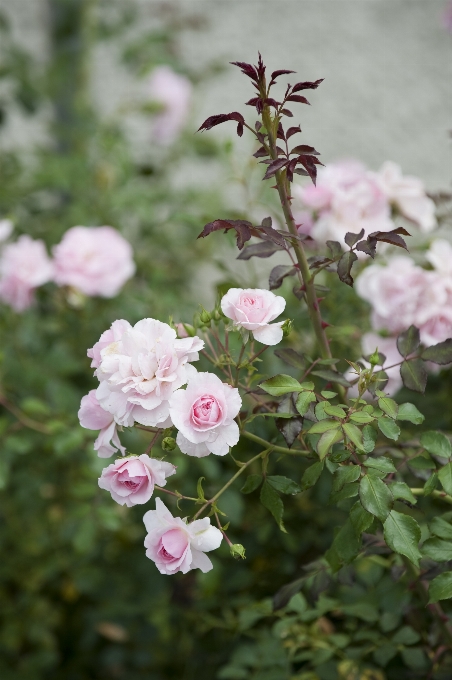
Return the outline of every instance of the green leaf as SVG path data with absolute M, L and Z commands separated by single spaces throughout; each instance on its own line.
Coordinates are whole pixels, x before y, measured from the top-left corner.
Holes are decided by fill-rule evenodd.
M 426 482 L 424 486 L 423 496 L 427 496 L 433 493 L 433 492 L 436 488 L 438 479 L 438 475 L 435 471 L 429 478 Z
M 452 560 L 452 543 L 448 541 L 435 537 L 436 538 L 431 538 L 425 541 L 421 549 L 423 554 L 433 560 L 439 562 L 444 562 Z
M 324 420 L 328 419 L 328 415 L 326 414 L 324 410 L 325 406 L 331 405 L 327 401 L 323 401 L 318 403 L 317 403 L 315 407 L 315 415 L 318 421 Z
M 264 481 L 260 494 L 260 501 L 271 513 L 275 519 L 281 531 L 287 533 L 282 520 L 284 509 L 283 503 L 279 495 L 267 481 Z
M 322 420 L 318 422 L 313 424 L 309 430 L 309 434 L 322 434 L 330 430 L 336 430 L 340 428 L 340 424 L 337 420 L 332 420 L 326 419 L 328 420 Z
M 320 476 L 324 466 L 324 461 L 318 461 L 306 469 L 302 477 L 301 482 L 301 487 L 303 491 L 313 487 L 318 480 Z
M 359 493 L 361 502 L 364 508 L 373 515 L 382 521 L 386 519 L 393 505 L 393 498 L 389 489 L 385 483 L 381 481 L 378 477 L 368 474 L 361 479 Z
M 327 415 L 332 416 L 339 418 L 344 418 L 346 417 L 346 413 L 341 407 L 333 405 L 329 405 L 324 407 L 324 411 Z
M 427 374 L 424 363 L 421 359 L 416 359 L 409 361 L 404 361 L 401 365 L 400 372 L 404 386 L 413 391 L 424 393 L 427 382 Z
M 362 449 L 363 447 L 363 443 L 361 430 L 355 425 L 351 423 L 344 423 L 342 426 L 343 431 L 348 438 L 357 448 Z
M 306 362 L 305 357 L 294 350 L 295 349 L 288 348 L 286 349 L 278 349 L 274 351 L 274 354 L 283 361 L 289 365 L 295 368 L 300 370 L 304 370 Z
M 431 454 L 444 458 L 451 458 L 452 447 L 448 438 L 442 433 L 434 431 L 423 432 L 420 438 L 421 445 Z
M 412 504 L 416 504 L 417 500 L 415 496 L 412 493 L 409 487 L 406 483 L 402 482 L 392 482 L 388 485 L 395 500 L 396 499 L 401 499 L 407 501 Z
M 375 446 L 378 436 L 378 434 L 374 427 L 367 425 L 363 429 L 362 433 L 363 441 L 363 448 L 366 453 L 370 453 L 374 450 Z
M 369 528 L 373 521 L 373 515 L 366 510 L 358 500 L 351 508 L 349 517 L 353 525 L 355 530 L 358 535 L 365 531 Z
M 422 556 L 419 550 L 418 545 L 421 535 L 421 531 L 417 522 L 411 517 L 402 513 L 392 510 L 384 522 L 384 537 L 387 544 L 392 550 L 407 557 L 418 567 L 419 560 Z
M 332 492 L 336 492 L 343 488 L 344 485 L 349 483 L 354 482 L 359 478 L 361 471 L 360 465 L 352 465 L 350 466 L 342 466 L 337 469 L 333 477 Z
M 326 399 L 331 399 L 337 396 L 337 394 L 336 392 L 328 391 L 322 391 L 320 395 Z
M 339 428 L 335 430 L 331 430 L 324 432 L 320 438 L 317 444 L 317 452 L 321 460 L 325 457 L 330 449 L 333 445 L 341 440 L 343 436 Z
M 449 462 L 440 469 L 438 473 L 438 477 L 444 490 L 447 494 L 452 495 L 452 462 Z
M 422 353 L 422 358 L 427 361 L 430 361 L 437 364 L 442 365 L 446 365 L 452 362 L 452 339 L 449 338 L 443 342 L 437 344 L 433 346 L 426 348 Z
M 368 413 L 363 411 L 359 411 L 350 414 L 350 420 L 359 424 L 367 424 L 373 421 L 375 419 Z
M 378 399 L 378 405 L 381 410 L 388 416 L 393 419 L 396 419 L 398 414 L 398 405 L 394 400 L 386 396 Z
M 408 461 L 408 465 L 415 469 L 424 470 L 435 469 L 436 465 L 429 456 L 424 454 L 425 455 L 419 455 Z
M 337 364 L 340 360 L 341 359 L 331 358 L 325 358 L 327 359 L 322 359 L 317 362 L 319 366 L 320 365 L 333 365 Z
M 206 501 L 204 494 L 203 488 L 202 487 L 202 483 L 205 479 L 205 477 L 201 477 L 198 479 L 197 486 L 197 490 L 198 500 L 202 502 Z
M 258 488 L 261 483 L 262 479 L 262 475 L 256 474 L 250 474 L 247 478 L 241 490 L 242 493 L 247 494 L 252 492 Z
M 344 462 L 346 460 L 351 457 L 351 452 L 344 449 L 344 450 L 335 451 L 335 452 L 330 454 L 329 459 L 331 462 L 336 463 Z
M 385 456 L 381 456 L 377 458 L 368 458 L 365 462 L 364 460 L 364 465 L 369 468 L 374 468 L 388 474 L 397 472 L 392 460 Z
M 441 517 L 434 517 L 432 521 L 430 522 L 429 527 L 431 533 L 443 539 L 448 540 L 452 540 L 452 525 L 445 520 Z
M 351 521 L 348 519 L 344 524 L 336 535 L 332 545 L 332 547 L 337 553 L 340 559 L 343 563 L 348 564 L 353 561 L 359 552 L 361 545 L 361 537 L 357 534 Z
M 277 491 L 284 494 L 294 495 L 301 492 L 301 487 L 295 482 L 289 478 L 283 476 L 277 475 L 272 476 L 267 476 L 267 482 Z
M 394 644 L 411 645 L 416 644 L 420 639 L 420 635 L 410 626 L 403 626 L 393 635 L 392 641 Z
M 425 419 L 424 415 L 418 410 L 416 406 L 410 403 L 404 403 L 399 406 L 397 420 L 408 421 L 414 424 L 419 425 L 423 423 Z
M 322 378 L 327 381 L 335 383 L 341 385 L 345 387 L 350 387 L 350 383 L 345 379 L 343 375 L 339 373 L 329 369 L 321 369 L 323 370 L 312 371 L 312 375 Z
M 288 393 L 301 391 L 301 385 L 296 379 L 288 375 L 283 374 L 279 374 L 260 384 L 260 386 L 264 391 L 273 396 L 280 396 Z
M 310 381 L 305 382 L 301 383 L 301 388 L 304 390 L 309 391 L 313 391 L 315 387 L 314 383 Z
M 390 643 L 384 643 L 376 649 L 373 654 L 373 657 L 376 663 L 380 666 L 385 667 L 389 662 L 397 653 L 398 651 L 396 646 Z
M 405 357 L 413 353 L 419 347 L 420 341 L 420 336 L 419 329 L 413 325 L 410 328 L 400 334 L 397 338 L 397 347 L 400 354 Z
M 439 575 L 430 582 L 429 591 L 429 604 L 438 602 L 438 601 L 452 598 L 452 571 L 448 571 Z
M 397 441 L 400 435 L 401 430 L 398 426 L 394 421 L 387 417 L 383 417 L 378 420 L 378 426 L 381 432 L 388 438 Z
M 354 482 L 352 483 L 346 484 L 343 488 L 336 492 L 330 494 L 328 502 L 330 505 L 333 504 L 338 503 L 343 500 L 357 496 L 359 492 L 359 482 Z
M 316 397 L 314 392 L 307 391 L 303 391 L 298 395 L 296 403 L 296 408 L 300 415 L 304 416 L 309 409 L 310 403 L 316 401 Z

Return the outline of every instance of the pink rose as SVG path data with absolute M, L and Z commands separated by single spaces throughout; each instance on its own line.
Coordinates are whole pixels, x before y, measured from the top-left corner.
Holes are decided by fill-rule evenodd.
M 213 567 L 212 563 L 205 553 L 218 548 L 222 540 L 222 534 L 217 528 L 210 526 L 210 520 L 206 517 L 192 522 L 188 524 L 179 517 L 173 517 L 160 498 L 156 498 L 156 510 L 151 510 L 145 513 L 143 520 L 148 533 L 144 542 L 147 557 L 154 561 L 160 573 L 170 575 L 179 572 L 184 574 L 193 569 L 198 568 L 204 573 L 210 571 Z
M 177 443 L 182 452 L 195 457 L 203 457 L 211 453 L 222 456 L 229 452 L 229 447 L 234 446 L 239 441 L 239 431 L 237 423 L 233 419 L 237 416 L 242 403 L 238 390 L 224 383 L 214 374 L 200 372 L 190 378 L 186 390 L 178 390 L 173 393 L 169 403 L 171 420 L 178 430 Z
M 112 497 L 118 504 L 130 507 L 134 505 L 146 503 L 151 498 L 156 484 L 161 487 L 166 486 L 166 478 L 176 473 L 175 466 L 166 462 L 150 458 L 146 453 L 139 456 L 117 460 L 103 470 L 98 482 L 100 488 L 110 491 Z
M 378 177 L 381 185 L 389 200 L 405 217 L 418 225 L 423 232 L 429 232 L 433 230 L 436 225 L 435 208 L 434 202 L 427 196 L 423 182 L 418 178 L 410 176 L 403 176 L 399 165 L 393 162 L 389 161 L 384 163 L 379 172 Z
M 93 364 L 97 366 L 95 373 L 100 382 L 96 395 L 102 407 L 114 416 L 115 421 L 119 424 L 128 427 L 133 425 L 135 421 L 145 425 L 164 427 L 170 426 L 168 401 L 173 392 L 186 383 L 190 374 L 197 371 L 190 363 L 199 359 L 199 351 L 205 343 L 196 336 L 178 339 L 175 330 L 168 325 L 154 319 L 143 319 L 133 326 L 124 321 L 116 321 L 89 352 L 93 359 Z
M 247 289 L 231 288 L 221 300 L 221 308 L 226 317 L 232 320 L 235 327 L 250 330 L 256 340 L 267 345 L 274 345 L 279 343 L 283 336 L 282 326 L 284 322 L 280 322 L 273 324 L 268 323 L 279 316 L 285 309 L 286 302 L 283 297 L 277 296 L 270 291 L 262 289 Z
M 175 141 L 185 123 L 189 112 L 192 89 L 191 82 L 185 77 L 174 72 L 171 67 L 164 65 L 154 69 L 149 80 L 149 89 L 152 99 L 164 107 L 162 112 L 155 116 L 153 130 L 153 136 L 161 145 L 168 145 Z
M 45 244 L 40 240 L 33 240 L 27 235 L 23 235 L 14 243 L 10 243 L 3 248 L 0 260 L 0 298 L 7 303 L 17 312 L 22 312 L 33 303 L 33 292 L 37 287 L 46 283 L 52 279 L 53 273 L 53 267 L 50 259 L 47 254 Z
M 135 272 L 132 249 L 129 243 L 116 230 L 109 226 L 97 227 L 87 227 L 77 226 L 70 229 L 65 233 L 61 242 L 53 249 L 56 272 L 54 281 L 61 286 L 70 286 L 89 296 L 114 297 L 125 283 Z
M 98 452 L 98 456 L 102 458 L 106 458 L 119 451 L 124 455 L 126 450 L 120 443 L 115 422 L 112 415 L 103 409 L 100 405 L 96 397 L 96 391 L 92 390 L 82 398 L 78 415 L 81 426 L 87 429 L 94 430 L 100 430 L 99 434 L 94 444 L 94 450 Z

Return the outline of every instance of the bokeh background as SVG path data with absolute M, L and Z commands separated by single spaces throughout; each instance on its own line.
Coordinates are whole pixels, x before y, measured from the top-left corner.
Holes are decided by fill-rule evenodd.
M 297 679 L 269 625 L 254 633 L 250 628 L 269 611 L 269 599 L 329 546 L 338 517 L 324 504 L 330 490 L 324 485 L 311 497 L 290 501 L 287 511 L 288 536 L 269 526 L 263 508 L 235 489 L 225 494 L 224 508 L 249 556 L 245 563 L 234 563 L 222 549 L 214 557 L 215 569 L 208 574 L 167 579 L 144 557 L 142 511 L 122 509 L 96 487 L 102 464 L 92 451 L 93 435 L 78 425 L 77 412 L 81 397 L 94 386 L 85 352 L 116 317 L 133 322 L 146 316 L 189 321 L 200 305 L 213 306 L 219 283 L 265 284 L 271 263 L 236 263 L 233 242 L 195 240 L 204 223 L 221 216 L 261 218 L 274 208 L 274 199 L 262 185 L 250 157 L 252 142 L 235 138 L 227 125 L 203 136 L 194 133 L 207 115 L 241 109 L 251 95 L 248 81 L 227 63 L 232 60 L 255 61 L 259 49 L 270 69 L 295 69 L 303 80 L 326 79 L 299 117 L 308 143 L 321 150 L 323 162 L 354 157 L 376 171 L 386 159 L 397 161 L 405 173 L 419 176 L 432 193 L 451 189 L 452 34 L 444 18 L 449 3 L 444 0 L 186 0 L 181 2 L 137 0 L 0 0 L 0 216 L 13 220 L 16 234 L 28 234 L 52 247 L 72 225 L 113 225 L 134 247 L 137 274 L 114 300 L 92 298 L 76 304 L 59 289 L 39 290 L 37 304 L 21 316 L 3 304 L 0 311 L 1 373 L 0 458 L 0 677 L 5 680 L 193 680 L 197 678 L 253 678 L 257 680 Z M 162 64 L 187 77 L 193 86 L 189 108 L 172 143 L 163 145 L 156 135 L 150 76 Z M 359 330 L 368 327 L 368 308 L 348 290 L 332 300 L 330 309 L 352 329 L 338 344 L 359 357 Z M 439 385 L 433 382 L 422 408 L 432 427 L 450 428 L 450 382 L 448 378 Z M 187 493 L 202 474 L 216 486 L 228 478 L 229 467 L 222 462 L 203 459 L 192 466 L 180 455 L 177 462 Z M 390 586 L 370 567 L 362 573 L 362 598 L 374 587 L 367 612 Z M 325 657 L 309 679 L 385 678 L 381 675 L 346 675 Z M 387 678 L 423 677 L 422 658 L 417 667 L 394 666 Z M 148 445 L 145 437 L 134 431 L 126 435 L 127 449 L 139 454 Z M 391 589 L 386 611 L 394 615 L 403 604 L 403 595 Z M 330 633 L 323 622 L 312 635 L 321 638 Z M 355 631 L 377 619 L 354 619 Z M 282 368 L 271 358 L 266 370 Z M 300 475 L 287 461 L 287 474 Z

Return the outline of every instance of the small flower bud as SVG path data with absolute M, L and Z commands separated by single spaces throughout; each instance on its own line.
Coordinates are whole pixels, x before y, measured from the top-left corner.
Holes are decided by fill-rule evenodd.
M 203 307 L 202 310 L 200 314 L 200 319 L 203 324 L 209 324 L 212 318 L 210 313 L 206 311 Z
M 283 332 L 283 337 L 287 337 L 291 332 L 293 327 L 293 321 L 290 319 L 286 319 L 284 323 L 283 323 L 281 327 Z
M 165 437 L 162 441 L 162 449 L 165 451 L 173 451 L 176 447 L 176 440 L 172 437 Z
M 377 348 L 374 353 L 369 356 L 368 359 L 369 363 L 373 366 L 380 364 L 380 355 Z
M 240 544 L 233 544 L 230 546 L 230 550 L 231 556 L 235 559 L 246 559 L 244 546 Z
M 222 316 L 222 315 L 218 309 L 219 308 L 216 308 L 213 313 L 213 318 L 216 322 L 217 321 L 221 320 Z

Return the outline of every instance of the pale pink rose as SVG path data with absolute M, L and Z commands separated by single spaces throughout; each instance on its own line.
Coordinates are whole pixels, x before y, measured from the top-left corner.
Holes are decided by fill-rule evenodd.
M 393 162 L 387 161 L 381 168 L 378 175 L 381 185 L 390 202 L 395 206 L 398 211 L 408 219 L 417 224 L 423 232 L 430 232 L 436 227 L 435 208 L 435 204 L 426 194 L 425 188 L 423 182 L 418 178 L 410 176 L 403 176 L 400 166 Z
M 96 391 L 92 390 L 82 398 L 78 415 L 81 426 L 87 429 L 94 430 L 100 430 L 99 434 L 94 444 L 94 450 L 98 452 L 98 456 L 102 458 L 107 458 L 120 451 L 123 456 L 126 450 L 121 444 L 117 432 L 117 428 L 112 415 L 104 410 L 100 405 L 96 397 Z
M 153 319 L 143 319 L 132 327 L 125 322 L 116 322 L 117 326 L 110 328 L 112 335 L 108 337 L 102 336 L 100 342 L 102 347 L 97 343 L 92 350 L 93 359 L 98 365 L 95 374 L 101 382 L 96 393 L 101 406 L 114 416 L 116 423 L 125 426 L 132 426 L 135 421 L 144 425 L 166 427 L 170 425 L 168 400 L 174 391 L 186 383 L 191 372 L 196 374 L 196 369 L 190 363 L 199 359 L 199 351 L 205 343 L 196 336 L 180 339 L 176 338 L 176 331 L 167 324 Z M 95 358 L 100 348 L 100 362 Z M 110 338 L 112 343 L 105 344 Z
M 442 23 L 445 29 L 452 34 L 452 1 L 449 1 L 448 5 L 444 11 L 442 18 Z
M 55 282 L 61 286 L 70 286 L 89 296 L 114 297 L 126 282 L 135 272 L 132 249 L 129 243 L 120 235 L 118 231 L 109 226 L 97 227 L 89 227 L 77 226 L 70 229 L 65 233 L 61 242 L 53 249 L 55 268 Z
M 317 212 L 331 209 L 332 204 L 335 194 L 339 191 L 345 191 L 350 188 L 352 188 L 366 176 L 366 169 L 364 165 L 357 161 L 351 160 L 341 160 L 323 167 L 319 167 L 316 185 L 310 183 L 303 187 L 297 187 L 296 195 L 301 201 L 306 206 Z
M 176 328 L 177 336 L 180 338 L 184 338 L 189 337 L 189 335 L 183 323 L 181 322 L 175 324 Z
M 15 243 L 11 243 L 3 247 L 0 259 L 0 298 L 18 312 L 22 312 L 33 303 L 34 296 L 34 290 L 52 279 L 53 273 L 52 262 L 48 256 L 44 242 L 40 240 L 33 240 L 27 235 L 21 235 Z
M 173 423 L 178 430 L 177 443 L 182 452 L 195 457 L 204 457 L 211 453 L 222 456 L 228 453 L 230 447 L 236 445 L 239 439 L 239 428 L 234 419 L 239 412 L 242 402 L 238 390 L 222 382 L 215 374 L 202 372 L 190 377 L 186 390 L 181 389 L 174 392 L 170 400 L 170 416 Z
M 168 145 L 175 141 L 185 123 L 189 113 L 192 90 L 191 82 L 185 77 L 174 72 L 171 67 L 164 65 L 154 69 L 148 83 L 151 99 L 164 107 L 163 111 L 155 116 L 153 128 L 153 135 L 156 140 L 163 145 Z
M 157 569 L 163 574 L 170 575 L 180 572 L 184 574 L 193 569 L 199 568 L 204 574 L 213 568 L 212 562 L 204 553 L 218 548 L 222 540 L 222 534 L 220 530 L 210 525 L 210 519 L 206 517 L 189 523 L 178 517 L 173 517 L 160 498 L 156 498 L 156 510 L 151 510 L 145 513 L 143 520 L 148 533 L 144 542 L 147 557 L 155 562 Z
M 92 358 L 91 367 L 98 368 L 101 362 L 101 350 L 115 342 L 121 339 L 122 336 L 126 331 L 131 329 L 132 327 L 128 321 L 121 319 L 113 322 L 110 328 L 101 334 L 99 341 L 91 348 L 87 350 L 87 357 Z
M 432 309 L 431 315 L 429 317 L 420 327 L 420 337 L 423 344 L 430 346 L 444 341 L 447 339 L 452 338 L 452 296 L 449 296 L 446 307 Z
M 446 281 L 452 283 L 452 246 L 450 242 L 444 239 L 436 239 L 432 241 L 429 249 L 426 253 L 426 258 L 438 273 L 444 276 Z
M 284 322 L 269 324 L 284 311 L 286 303 L 283 297 L 277 296 L 270 291 L 262 289 L 247 289 L 231 288 L 221 300 L 221 308 L 226 317 L 232 320 L 235 328 L 243 328 L 252 332 L 253 336 L 257 341 L 267 345 L 274 345 L 279 343 L 283 336 L 282 326 Z
M 0 221 L 0 242 L 4 241 L 9 238 L 13 230 L 13 223 L 11 220 L 7 219 L 3 219 L 1 220 Z
M 110 492 L 112 497 L 118 504 L 130 507 L 139 504 L 144 504 L 152 497 L 155 485 L 162 487 L 166 485 L 166 478 L 176 473 L 176 466 L 163 461 L 151 458 L 146 453 L 136 457 L 131 457 L 124 459 L 119 459 L 104 469 L 98 481 L 99 487 Z
M 412 259 L 406 256 L 396 256 L 389 260 L 387 266 L 374 264 L 366 268 L 356 279 L 356 292 L 373 306 L 372 323 L 375 330 L 383 329 L 396 333 L 406 330 L 412 324 L 420 328 L 447 303 L 448 295 L 447 290 L 440 276 L 435 272 L 425 270 L 415 264 Z

